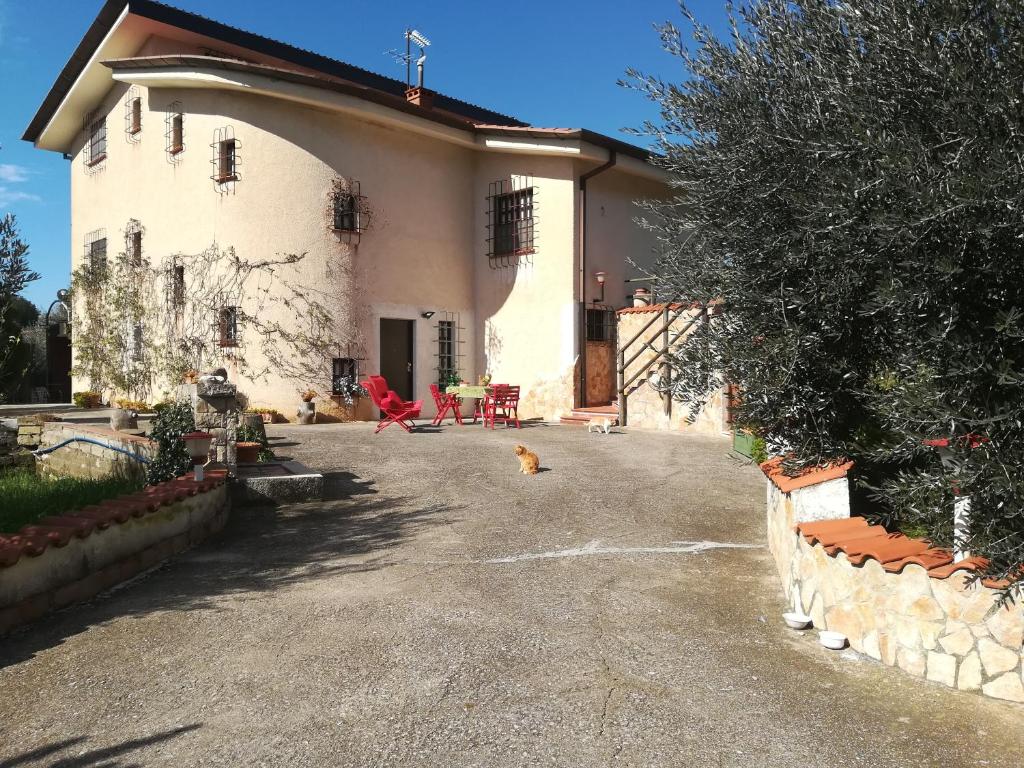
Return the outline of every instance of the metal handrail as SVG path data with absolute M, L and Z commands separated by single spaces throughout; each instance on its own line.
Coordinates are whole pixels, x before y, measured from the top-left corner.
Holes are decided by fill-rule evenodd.
M 640 376 L 662 358 L 679 339 L 684 334 L 699 320 L 707 314 L 707 308 L 703 307 L 700 313 L 696 315 L 670 339 L 663 349 L 659 350 L 655 349 L 652 344 L 652 339 L 644 342 L 643 346 L 658 353 L 647 364 L 643 369 L 637 371 L 629 380 L 622 384 L 618 391 L 622 393 Z M 626 369 L 639 355 L 644 349 L 640 349 L 628 362 L 623 362 L 620 366 L 623 377 Z M 656 333 L 662 333 L 670 327 L 672 322 L 679 318 L 679 314 L 675 314 Z M 625 346 L 622 353 L 624 357 Z
M 708 306 L 695 304 L 680 305 L 674 310 L 672 302 L 666 302 L 663 311 L 655 315 L 627 342 L 620 346 L 619 363 L 617 369 L 619 404 L 619 423 L 623 426 L 627 425 L 628 403 L 628 391 L 635 381 L 650 370 L 699 320 L 708 317 Z M 654 357 L 643 365 L 627 381 L 625 377 L 627 368 L 636 361 L 646 349 L 655 353 Z M 656 330 L 653 335 L 643 341 L 640 348 L 626 361 L 627 350 L 650 329 L 660 318 L 662 322 L 661 327 Z M 700 310 L 679 330 L 669 337 L 671 325 L 684 314 L 700 305 Z M 662 345 L 660 350 L 653 345 L 658 335 L 662 335 Z

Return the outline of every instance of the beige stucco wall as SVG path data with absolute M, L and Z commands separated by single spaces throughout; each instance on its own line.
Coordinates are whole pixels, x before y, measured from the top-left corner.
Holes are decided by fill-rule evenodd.
M 476 150 L 360 117 L 231 90 L 133 87 L 143 102 L 143 129 L 133 142 L 124 133 L 125 85 L 115 83 L 98 111 L 107 113 L 107 160 L 91 170 L 83 162 L 84 133 L 78 138 L 70 166 L 72 207 L 71 268 L 81 264 L 87 232 L 106 229 L 109 259 L 123 248 L 124 227 L 136 218 L 145 229 L 143 251 L 154 266 L 177 254 L 195 254 L 215 243 L 253 261 L 283 254 L 306 254 L 299 264 L 281 271 L 279 278 L 307 287 L 334 311 L 343 356 L 357 356 L 362 374 L 379 372 L 380 319 L 403 318 L 415 321 L 414 395 L 426 401 L 425 415 L 434 413 L 427 385 L 437 380 L 437 321 L 455 316 L 459 329 L 460 371 L 468 381 L 487 371 L 498 381 L 522 385 L 521 416 L 555 418 L 572 408 L 577 327 L 578 175 L 594 165 L 565 157 Z M 627 273 L 625 255 L 645 250 L 648 236 L 631 224 L 633 196 L 659 188 L 616 171 L 593 181 L 592 270 L 604 269 L 619 286 Z M 536 190 L 536 252 L 517 268 L 491 269 L 486 255 L 488 186 L 493 180 L 529 176 Z M 326 395 L 330 372 L 325 364 L 320 380 L 246 377 L 228 358 L 226 366 L 252 404 L 274 407 L 293 419 L 299 391 L 310 386 Z M 358 180 L 370 211 L 370 225 L 356 244 L 340 240 L 327 226 L 332 181 L 336 175 Z M 215 131 L 230 127 L 238 144 L 240 180 L 227 190 L 212 182 Z M 173 101 L 184 111 L 184 151 L 171 163 L 165 150 L 165 114 Z M 292 311 L 250 293 L 242 307 L 265 321 L 297 322 Z M 249 370 L 266 368 L 256 342 L 242 324 L 241 335 Z M 191 52 L 189 46 L 152 37 L 139 54 Z M 226 362 L 215 355 L 203 368 Z M 269 298 L 284 295 L 271 283 Z M 87 383 L 76 378 L 74 390 L 86 389 Z M 160 399 L 162 382 L 149 397 Z

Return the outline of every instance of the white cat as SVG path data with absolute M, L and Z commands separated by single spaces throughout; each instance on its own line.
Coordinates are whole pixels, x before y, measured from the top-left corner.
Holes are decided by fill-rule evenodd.
M 595 431 L 599 432 L 603 431 L 605 434 L 609 434 L 610 427 L 612 426 L 612 420 L 606 417 L 601 417 L 599 418 L 591 418 L 588 424 L 588 433 Z

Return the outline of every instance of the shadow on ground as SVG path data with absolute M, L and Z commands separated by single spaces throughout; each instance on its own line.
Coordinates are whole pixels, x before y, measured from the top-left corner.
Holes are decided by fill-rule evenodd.
M 42 650 L 60 645 L 65 639 L 120 616 L 140 616 L 163 611 L 221 610 L 222 598 L 236 594 L 269 592 L 310 580 L 375 571 L 390 566 L 388 552 L 424 530 L 457 522 L 456 507 L 440 504 L 424 506 L 420 500 L 407 497 L 382 497 L 371 482 L 346 471 L 325 473 L 325 500 L 279 507 L 234 508 L 224 530 L 200 546 L 169 561 L 135 582 L 130 582 L 86 604 L 69 607 L 6 638 L 0 646 L 0 669 L 27 659 Z
M 0 768 L 15 768 L 20 766 L 43 765 L 42 761 L 53 759 L 45 764 L 50 768 L 88 768 L 94 766 L 105 768 L 129 768 L 142 764 L 131 762 L 127 763 L 116 759 L 144 747 L 163 742 L 199 728 L 199 723 L 176 728 L 147 737 L 129 740 L 112 746 L 88 750 L 81 750 L 83 743 L 87 741 L 87 737 L 81 736 L 52 743 L 0 761 Z M 73 748 L 80 750 L 77 754 L 62 757 L 57 754 Z

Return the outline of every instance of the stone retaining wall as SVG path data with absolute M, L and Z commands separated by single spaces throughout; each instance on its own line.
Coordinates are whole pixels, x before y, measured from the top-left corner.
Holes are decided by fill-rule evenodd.
M 145 464 L 135 460 L 117 451 L 87 442 L 72 442 L 48 454 L 38 456 L 37 470 L 41 475 L 78 477 L 100 479 L 113 474 L 145 478 Z M 87 425 L 64 422 L 47 422 L 44 426 L 40 440 L 40 448 L 53 447 L 71 438 L 85 438 L 109 445 L 150 460 L 156 456 L 157 446 L 154 441 L 97 425 Z
M 887 571 L 878 560 L 867 558 L 859 565 L 851 563 L 844 551 L 831 556 L 820 543 L 811 545 L 794 527 L 811 519 L 841 519 L 844 514 L 835 483 L 845 484 L 845 479 L 833 476 L 824 484 L 810 483 L 787 491 L 768 480 L 768 538 L 789 604 L 812 616 L 815 628 L 839 631 L 847 636 L 853 649 L 885 664 L 941 684 L 1015 702 L 1024 702 L 1023 656 L 1024 610 L 1020 604 L 998 608 L 998 592 L 978 582 L 968 587 L 969 574 L 961 569 L 938 578 L 919 564 L 906 564 L 898 574 Z M 818 503 L 827 484 L 832 484 L 826 495 L 839 506 L 830 510 Z
M 224 474 L 219 472 L 198 483 L 188 477 L 153 486 L 142 491 L 54 518 L 46 518 L 37 525 L 24 527 L 17 535 L 0 535 L 0 634 L 35 620 L 50 611 L 85 600 L 152 567 L 195 544 L 224 527 L 230 506 Z

